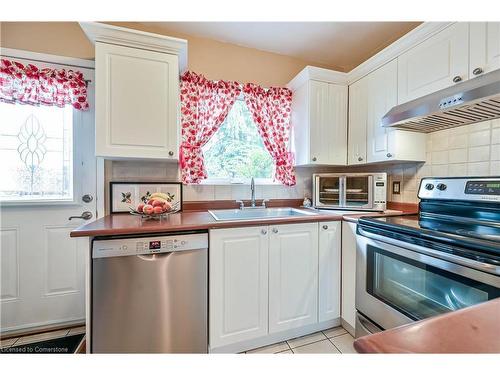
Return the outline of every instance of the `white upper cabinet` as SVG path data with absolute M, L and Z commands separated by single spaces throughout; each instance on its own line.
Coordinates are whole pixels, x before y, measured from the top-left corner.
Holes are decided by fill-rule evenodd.
M 393 107 L 397 104 L 397 82 L 398 62 L 394 59 L 349 86 L 349 122 L 348 161 L 350 165 L 380 162 L 405 161 L 425 161 L 426 134 L 385 128 L 381 124 L 382 117 Z
M 364 77 L 356 82 L 349 86 L 349 123 L 348 146 L 348 165 L 364 164 L 368 161 L 366 157 L 367 139 L 368 91 L 368 78 Z
M 210 298 L 209 311 L 209 322 L 210 326 L 209 339 L 210 347 L 215 348 L 267 335 L 268 331 L 268 227 L 253 227 L 210 230 L 210 267 L 209 294 Z
M 470 24 L 470 55 L 469 76 L 472 78 L 481 74 L 489 72 L 500 68 L 500 22 L 474 22 Z
M 96 95 L 96 155 L 109 158 L 132 158 L 177 160 L 180 135 L 179 118 L 179 70 L 185 67 L 185 51 L 188 43 L 184 40 L 107 25 L 94 23 L 81 23 L 82 27 L 90 39 L 95 43 Z
M 269 333 L 279 332 L 312 324 L 318 322 L 318 223 L 313 223 L 303 224 L 280 225 L 270 226 L 269 253 Z
M 367 162 L 375 162 L 388 160 L 393 158 L 394 150 L 389 150 L 388 133 L 391 131 L 381 125 L 381 121 L 384 115 L 393 107 L 397 104 L 397 61 L 393 60 L 378 69 L 367 76 L 368 81 L 367 86 L 368 95 L 367 114 Z
M 331 222 L 319 222 L 319 268 L 318 272 L 319 284 L 319 289 L 318 314 L 320 322 L 336 319 L 340 317 L 340 300 L 341 258 L 341 221 L 335 221 Z
M 347 127 L 348 89 L 343 73 L 335 72 L 320 68 L 306 67 L 301 73 L 290 82 L 288 86 L 293 92 L 291 124 L 293 128 L 296 165 L 347 165 Z
M 469 23 L 459 22 L 450 26 L 407 51 L 398 57 L 398 103 L 400 104 L 437 91 L 453 85 L 458 82 L 468 79 L 469 75 Z

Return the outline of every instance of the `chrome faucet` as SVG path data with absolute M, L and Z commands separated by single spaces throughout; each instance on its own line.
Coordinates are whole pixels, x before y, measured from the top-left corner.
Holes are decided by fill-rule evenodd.
M 255 195 L 255 184 L 253 176 L 251 179 L 251 185 L 250 183 L 251 191 L 251 207 L 255 207 L 256 206 Z

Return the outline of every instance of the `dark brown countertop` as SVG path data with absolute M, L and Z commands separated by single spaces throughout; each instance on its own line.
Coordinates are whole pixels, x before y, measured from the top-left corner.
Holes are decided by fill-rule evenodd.
M 437 316 L 396 328 L 357 339 L 354 343 L 355 349 L 361 353 L 500 353 L 500 298 L 467 308 Z
M 344 213 L 340 214 L 333 210 L 329 212 L 317 212 L 317 215 L 256 220 L 216 221 L 207 210 L 193 211 L 185 211 L 170 215 L 167 219 L 161 221 L 155 220 L 143 221 L 138 217 L 125 213 L 109 215 L 74 229 L 71 233 L 71 237 L 82 237 L 107 236 L 123 234 L 132 234 L 155 233 L 196 230 L 206 230 L 214 228 L 227 228 L 249 226 L 271 225 L 327 221 L 347 220 L 356 222 L 359 217 L 364 216 L 388 216 L 404 214 L 415 213 L 415 209 L 409 211 L 405 210 L 399 210 L 396 207 L 384 213 L 369 212 L 361 214 L 348 214 Z M 304 208 L 299 208 L 303 210 L 309 210 Z

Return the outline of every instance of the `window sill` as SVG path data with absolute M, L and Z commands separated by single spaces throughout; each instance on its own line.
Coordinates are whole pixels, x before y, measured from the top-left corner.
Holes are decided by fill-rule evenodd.
M 228 179 L 214 179 L 216 178 L 210 179 L 203 180 L 199 185 L 208 185 L 231 186 L 248 186 L 251 184 L 251 180 L 249 179 L 244 180 L 232 181 Z M 255 179 L 254 181 L 256 186 L 279 186 L 283 185 L 279 182 L 269 179 Z

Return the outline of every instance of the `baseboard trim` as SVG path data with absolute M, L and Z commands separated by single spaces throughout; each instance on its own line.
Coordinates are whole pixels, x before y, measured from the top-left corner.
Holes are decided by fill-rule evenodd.
M 289 330 L 282 332 L 271 334 L 258 338 L 214 348 L 209 348 L 209 353 L 239 353 L 284 341 L 309 334 L 339 326 L 341 325 L 340 317 L 331 320 Z
M 341 319 L 341 326 L 350 334 L 354 337 L 355 335 L 355 328 L 353 327 L 342 318 Z

